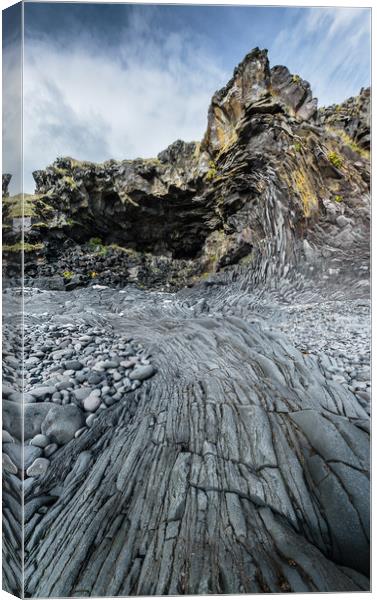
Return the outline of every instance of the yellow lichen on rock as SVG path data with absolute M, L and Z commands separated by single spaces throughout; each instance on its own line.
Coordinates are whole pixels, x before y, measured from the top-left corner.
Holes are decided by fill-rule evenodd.
M 302 204 L 303 213 L 306 218 L 310 217 L 312 214 L 318 210 L 318 200 L 311 183 L 309 178 L 302 169 L 298 169 L 294 171 L 292 176 L 294 184 L 295 189 L 299 196 L 301 200 Z

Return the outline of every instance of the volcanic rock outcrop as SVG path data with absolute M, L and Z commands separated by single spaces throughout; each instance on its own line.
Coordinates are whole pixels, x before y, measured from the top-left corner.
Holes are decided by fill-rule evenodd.
M 340 108 L 317 111 L 309 84 L 283 67 L 270 68 L 266 51 L 254 49 L 237 68 L 230 82 L 213 97 L 209 110 L 207 130 L 201 143 L 176 142 L 154 159 L 125 160 L 94 164 L 59 157 L 47 170 L 35 172 L 36 194 L 25 198 L 24 214 L 26 219 L 26 274 L 34 277 L 30 284 L 38 285 L 36 276 L 42 276 L 41 286 L 47 285 L 46 276 L 57 290 L 92 283 L 120 285 L 133 281 L 148 288 L 177 289 L 245 259 L 256 266 L 260 255 L 266 251 L 266 242 L 276 241 L 276 229 L 279 219 L 284 219 L 283 236 L 309 240 L 319 228 L 335 244 L 337 235 L 341 233 L 340 244 L 352 247 L 354 237 L 367 235 L 369 175 L 369 160 L 367 154 L 369 127 L 369 91 L 363 90 L 359 98 L 347 101 Z M 269 198 L 274 191 L 282 198 L 279 218 L 276 203 L 269 207 Z M 345 226 L 338 228 L 333 226 L 339 216 Z M 266 207 L 273 212 L 266 220 Z M 14 250 L 12 239 L 7 247 Z
M 36 193 L 23 199 L 8 196 L 4 201 L 6 305 L 14 323 L 18 316 L 19 226 L 25 225 L 25 396 L 33 414 L 51 409 L 38 406 L 55 402 L 59 407 L 31 433 L 38 448 L 27 451 L 37 463 L 25 476 L 25 595 L 35 597 L 266 592 L 352 591 L 369 589 L 369 426 L 370 404 L 369 305 L 370 130 L 368 90 L 338 106 L 319 110 L 308 83 L 281 66 L 270 68 L 266 50 L 253 49 L 238 66 L 228 84 L 214 95 L 209 108 L 207 129 L 201 142 L 176 141 L 155 159 L 111 160 L 99 165 L 63 157 L 35 175 Z M 21 441 L 17 428 L 3 433 L 6 459 L 5 497 L 7 588 L 15 593 L 22 541 L 16 534 L 22 465 L 16 458 Z M 17 397 L 14 340 L 10 329 L 5 366 L 7 410 L 10 415 Z M 63 439 L 53 417 L 73 404 L 85 412 L 85 423 L 80 416 Z

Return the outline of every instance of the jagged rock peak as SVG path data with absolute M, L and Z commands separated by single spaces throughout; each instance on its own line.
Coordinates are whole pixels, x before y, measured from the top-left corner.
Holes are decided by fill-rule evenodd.
M 254 106 L 258 112 L 285 112 L 299 120 L 310 120 L 317 111 L 317 99 L 313 98 L 309 83 L 303 80 L 297 75 L 292 75 L 286 67 L 278 66 L 270 69 L 267 49 L 261 50 L 257 47 L 252 50 L 235 69 L 231 80 L 220 90 L 214 94 L 209 109 L 207 130 L 203 139 L 202 147 L 214 155 L 231 146 L 237 139 L 239 129 L 249 109 Z

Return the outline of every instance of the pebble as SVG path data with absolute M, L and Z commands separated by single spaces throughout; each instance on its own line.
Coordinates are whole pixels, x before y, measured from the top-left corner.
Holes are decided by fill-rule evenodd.
M 2 454 L 2 465 L 4 470 L 9 473 L 13 474 L 17 474 L 18 470 L 16 466 L 8 455 L 4 452 Z
M 44 449 L 44 455 L 47 457 L 51 456 L 58 448 L 58 445 L 55 443 L 54 443 L 47 445 Z
M 95 419 L 95 414 L 93 413 L 86 418 L 86 424 L 89 428 L 90 427 L 92 426 Z
M 81 402 L 90 395 L 94 388 L 90 387 L 81 387 L 73 390 L 73 394 L 77 401 Z
M 73 386 L 72 382 L 68 379 L 66 379 L 56 384 L 56 388 L 58 391 L 62 391 L 67 390 L 72 388 Z
M 156 369 L 155 367 L 151 365 L 146 365 L 148 366 L 141 366 L 137 367 L 130 373 L 129 378 L 129 379 L 142 381 L 147 379 L 151 377 L 156 373 Z
M 99 395 L 94 393 L 97 390 L 93 390 L 95 391 L 93 392 L 83 400 L 83 407 L 85 411 L 91 412 L 95 412 L 99 407 L 101 403 L 101 399 Z
M 43 400 L 55 393 L 55 388 L 50 386 L 42 386 L 33 389 L 28 392 L 32 395 L 32 396 L 38 400 Z
M 42 450 L 40 447 L 30 446 L 32 445 L 28 445 L 24 446 L 23 451 L 24 469 L 27 469 L 32 463 L 35 459 L 39 458 L 42 454 Z M 20 467 L 22 466 L 21 461 L 20 462 Z M 21 452 L 20 454 L 20 458 L 21 460 Z
M 32 477 L 44 474 L 47 470 L 50 463 L 50 462 L 47 458 L 39 457 L 41 458 L 37 458 L 27 469 L 26 472 L 27 476 Z
M 22 397 L 16 386 L 5 382 L 3 393 L 6 401 L 3 441 L 5 445 L 4 469 L 16 475 L 22 468 L 21 458 L 25 457 L 24 468 L 31 484 L 34 477 L 45 474 L 50 463 L 48 459 L 63 445 L 80 436 L 95 423 L 96 412 L 106 410 L 122 399 L 125 393 L 141 385 L 142 380 L 150 378 L 156 371 L 149 363 L 149 356 L 142 346 L 123 336 L 116 335 L 112 329 L 89 327 L 87 333 L 83 334 L 83 326 L 72 323 L 39 323 L 25 332 L 25 431 L 26 444 L 22 453 L 22 446 L 13 436 L 20 437 L 22 419 L 19 407 Z M 64 303 L 69 310 L 71 300 Z M 14 358 L 15 367 L 18 361 Z
M 40 434 L 35 435 L 30 441 L 30 444 L 37 447 L 42 448 L 42 449 L 49 445 L 49 439 L 46 435 Z
M 75 360 L 65 361 L 65 368 L 68 370 L 79 371 L 85 366 L 79 361 Z
M 92 385 L 96 385 L 100 383 L 102 381 L 103 377 L 102 375 L 95 373 L 91 373 L 88 377 L 87 382 Z

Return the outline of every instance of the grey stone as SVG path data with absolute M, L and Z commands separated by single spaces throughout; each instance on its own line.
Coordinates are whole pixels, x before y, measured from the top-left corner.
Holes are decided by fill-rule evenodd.
M 85 387 L 83 386 L 81 387 L 73 390 L 73 394 L 76 399 L 78 402 L 82 402 L 85 398 L 89 396 L 93 390 L 93 388 L 89 387 Z
M 92 393 L 83 400 L 83 409 L 89 412 L 95 412 L 99 407 L 101 403 L 101 399 L 99 395 L 92 392 Z
M 48 437 L 42 434 L 38 434 L 30 440 L 30 444 L 37 447 L 42 448 L 46 448 L 44 447 L 48 446 L 49 442 L 50 441 Z
M 49 457 L 58 449 L 58 445 L 55 443 L 54 443 L 47 445 L 44 449 L 44 453 L 45 457 Z
M 42 386 L 34 388 L 28 392 L 38 400 L 43 400 L 48 397 L 55 393 L 55 389 L 53 386 Z
M 89 428 L 90 427 L 92 426 L 95 419 L 95 414 L 93 413 L 86 418 L 86 424 Z
M 85 366 L 80 361 L 76 360 L 70 360 L 65 362 L 65 368 L 68 370 L 79 371 Z
M 147 379 L 151 377 L 157 372 L 156 368 L 151 365 L 146 365 L 148 366 L 141 366 L 137 367 L 130 373 L 129 378 L 131 380 L 137 380 L 142 381 Z
M 70 404 L 63 406 L 55 405 L 50 409 L 41 426 L 41 430 L 44 435 L 48 436 L 51 441 L 60 445 L 65 444 L 74 438 L 75 432 L 84 425 L 84 416 L 80 408 L 75 405 Z
M 37 476 L 42 475 L 46 472 L 49 466 L 50 462 L 47 458 L 46 458 L 40 457 L 42 458 L 37 458 L 32 464 L 26 471 L 26 473 L 29 477 L 33 477 Z
M 13 474 L 17 474 L 18 470 L 16 465 L 13 462 L 9 456 L 4 452 L 2 454 L 2 465 L 4 470 L 9 473 Z

